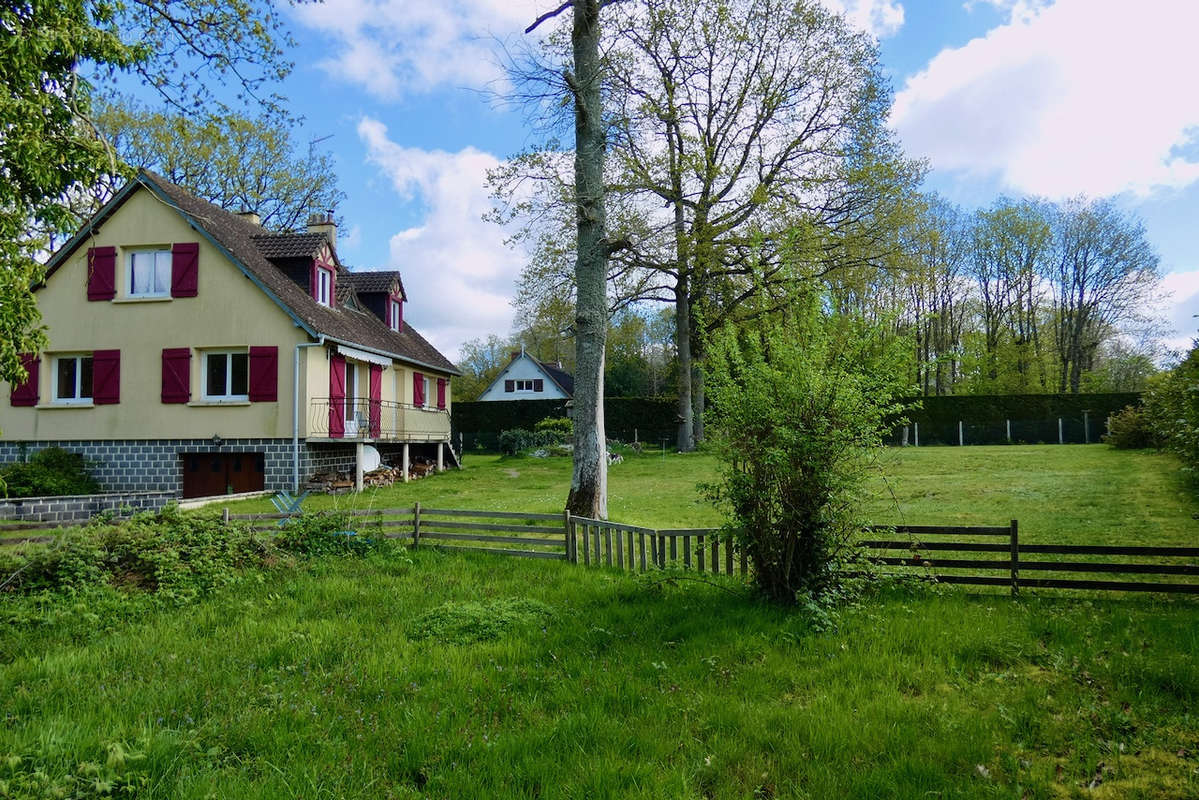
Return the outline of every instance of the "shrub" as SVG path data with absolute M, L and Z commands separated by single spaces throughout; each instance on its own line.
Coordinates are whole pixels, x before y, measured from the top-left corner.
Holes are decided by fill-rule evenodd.
M 1144 413 L 1153 434 L 1160 446 L 1178 455 L 1187 469 L 1199 469 L 1199 343 L 1195 344 L 1179 365 L 1169 372 L 1155 376 L 1151 379 L 1149 388 L 1144 395 Z
M 897 360 L 903 356 L 888 344 L 884 332 L 843 316 L 825 317 L 817 295 L 797 299 L 789 321 L 762 321 L 754 331 L 720 331 L 709 347 L 709 422 L 720 464 L 717 482 L 705 487 L 706 492 L 725 512 L 724 536 L 738 543 L 752 561 L 757 587 L 772 601 L 788 604 L 832 601 L 841 595 L 839 568 L 856 550 L 849 543 L 865 526 L 857 511 L 867 468 L 899 406 L 892 401 L 901 388 L 892 376 L 903 374 Z
M 381 536 L 381 531 L 372 532 L 364 530 L 365 520 L 352 520 L 346 513 L 323 512 L 312 514 L 305 514 L 288 520 L 276 542 L 279 547 L 290 552 L 310 557 L 333 555 L 363 555 L 379 548 L 385 540 Z
M 1137 406 L 1128 406 L 1108 418 L 1107 423 L 1108 433 L 1103 440 L 1117 449 L 1142 449 L 1156 446 L 1157 442 L 1147 416 L 1143 409 Z
M 573 442 L 573 423 L 571 419 L 565 418 L 548 418 L 535 423 L 534 432 L 553 436 L 554 440 L 548 444 L 567 444 Z
M 531 431 L 524 429 L 510 429 L 499 433 L 499 448 L 504 455 L 516 455 L 527 450 L 548 447 L 558 443 L 558 435 L 552 431 Z
M 9 497 L 25 497 L 91 494 L 99 491 L 99 483 L 88 474 L 85 461 L 81 454 L 71 453 L 59 447 L 50 447 L 38 451 L 26 462 L 19 462 L 6 465 L 0 472 L 0 477 L 6 485 Z

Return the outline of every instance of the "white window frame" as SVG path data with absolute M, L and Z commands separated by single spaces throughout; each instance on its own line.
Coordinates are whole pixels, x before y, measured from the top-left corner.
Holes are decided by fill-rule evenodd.
M 172 270 L 172 252 L 169 248 L 149 247 L 128 250 L 125 262 L 125 282 L 126 298 L 169 298 L 171 294 Z M 154 255 L 154 271 L 156 279 L 165 261 L 165 287 L 162 291 L 136 292 L 134 286 L 134 260 L 136 256 L 149 255 Z
M 249 356 L 248 349 L 231 348 L 233 349 L 223 349 L 201 350 L 201 372 L 202 398 L 205 403 L 236 403 L 249 402 Z M 216 395 L 210 393 L 208 383 L 209 370 L 208 361 L 211 356 L 226 356 L 225 371 L 226 394 Z M 246 357 L 246 394 L 233 394 L 233 359 L 229 356 L 240 355 Z
M 437 411 L 437 398 L 432 395 L 432 391 L 435 390 L 435 385 L 429 375 L 422 375 L 422 379 L 424 387 L 423 396 L 425 400 L 421 410 L 430 411 Z
M 93 359 L 93 353 L 65 353 L 63 354 L 54 354 L 51 359 L 51 392 L 50 403 L 57 405 L 92 405 L 94 392 L 94 361 L 93 364 L 93 382 L 92 393 L 81 397 L 82 387 L 82 359 Z M 76 360 L 74 396 L 67 398 L 59 398 L 59 363 L 63 360 Z
M 389 320 L 389 325 L 390 329 L 396 332 L 400 332 L 401 306 L 401 301 L 394 298 L 388 298 Z
M 514 391 L 520 391 L 535 392 L 535 379 L 516 379 L 514 382 Z
M 332 270 L 318 266 L 316 269 L 316 277 L 317 285 L 314 289 L 314 297 L 319 304 L 328 307 L 332 307 L 331 296 L 333 277 Z

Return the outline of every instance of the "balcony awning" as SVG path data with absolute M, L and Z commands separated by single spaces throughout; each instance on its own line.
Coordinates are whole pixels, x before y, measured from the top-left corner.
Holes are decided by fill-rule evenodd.
M 393 362 L 390 357 L 375 354 L 343 345 L 336 345 L 337 352 L 349 358 L 357 361 L 380 365 L 386 367 L 391 366 Z

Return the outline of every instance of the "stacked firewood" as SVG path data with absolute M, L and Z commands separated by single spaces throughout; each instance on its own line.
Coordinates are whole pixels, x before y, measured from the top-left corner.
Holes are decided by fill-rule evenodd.
M 354 489 L 354 474 L 350 472 L 327 471 L 313 475 L 305 486 L 309 491 L 336 494 L 346 493 Z M 404 479 L 402 467 L 385 465 L 377 469 L 366 473 L 363 477 L 364 487 L 372 487 L 389 486 Z M 435 464 L 420 461 L 410 465 L 409 479 L 424 478 L 436 472 Z

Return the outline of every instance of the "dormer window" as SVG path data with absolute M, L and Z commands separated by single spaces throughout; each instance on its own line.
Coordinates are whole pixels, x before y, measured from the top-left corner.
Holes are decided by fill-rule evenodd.
M 388 325 L 391 330 L 398 332 L 402 330 L 402 304 L 400 300 L 393 295 L 388 299 Z
M 328 307 L 332 307 L 333 278 L 333 274 L 331 270 L 321 267 L 316 267 L 315 272 L 315 280 L 313 290 L 314 299 L 320 304 Z

